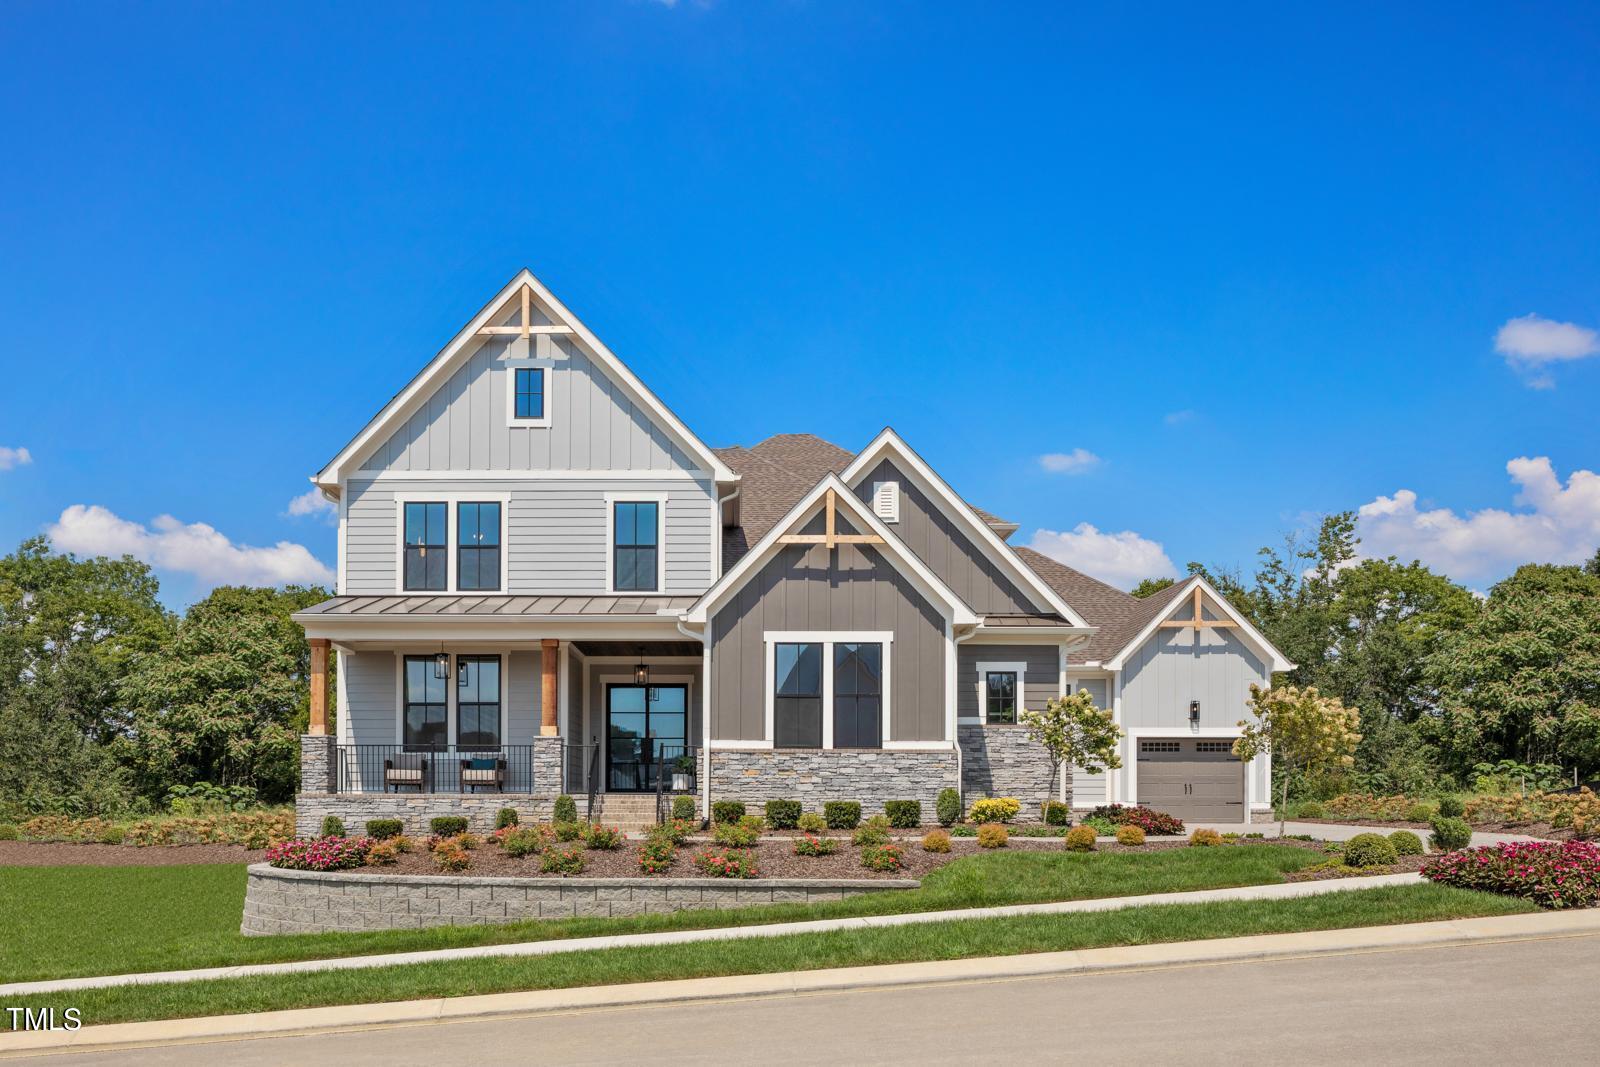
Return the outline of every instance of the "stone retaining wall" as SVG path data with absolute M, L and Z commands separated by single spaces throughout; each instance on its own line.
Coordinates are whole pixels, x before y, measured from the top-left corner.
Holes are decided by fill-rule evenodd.
M 866 893 L 917 888 L 915 880 L 673 879 L 628 878 L 558 879 L 412 876 L 282 870 L 260 863 L 249 867 L 241 932 L 247 935 L 390 929 L 511 922 L 536 918 L 605 917 L 699 909 L 720 909 L 772 903 L 803 903 L 838 899 Z
M 1046 798 L 1057 799 L 1060 795 L 1060 778 L 1053 779 L 1051 762 L 1040 745 L 1029 738 L 1025 728 L 1018 726 L 961 725 L 957 728 L 962 755 L 962 779 L 963 797 L 969 808 L 974 800 L 984 797 L 1015 797 L 1023 803 L 1018 822 L 1039 821 L 1040 802 Z M 1068 800 L 1071 793 L 1068 775 Z
M 886 800 L 911 799 L 921 801 L 924 820 L 933 821 L 938 793 L 946 787 L 959 787 L 955 750 L 909 750 L 845 749 L 835 750 L 789 749 L 740 750 L 712 749 L 710 787 L 711 799 L 744 801 L 755 814 L 770 799 L 799 799 L 807 812 L 821 813 L 825 800 L 860 800 L 864 817 L 882 813 Z

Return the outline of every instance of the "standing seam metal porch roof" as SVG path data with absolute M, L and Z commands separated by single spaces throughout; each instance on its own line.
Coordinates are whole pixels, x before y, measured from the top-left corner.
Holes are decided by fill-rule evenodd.
M 565 616 L 655 617 L 661 610 L 684 611 L 697 599 L 692 596 L 661 596 L 455 595 L 345 595 L 337 596 L 299 612 L 296 616 L 356 616 L 366 618 L 394 618 L 408 616 L 460 616 L 507 618 Z

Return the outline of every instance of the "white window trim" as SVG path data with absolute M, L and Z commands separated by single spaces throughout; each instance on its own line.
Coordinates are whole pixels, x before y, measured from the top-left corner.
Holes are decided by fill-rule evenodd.
M 664 492 L 619 492 L 605 493 L 605 590 L 607 594 L 622 595 L 661 596 L 667 593 L 667 515 L 669 494 Z M 657 551 L 658 555 L 656 590 L 620 590 L 615 587 L 614 555 L 615 551 L 615 505 L 620 503 L 656 503 L 658 507 Z
M 396 564 L 395 593 L 406 596 L 436 596 L 456 593 L 488 596 L 509 594 L 509 524 L 511 494 L 504 492 L 481 492 L 462 491 L 453 493 L 401 494 L 395 495 Z M 457 541 L 458 505 L 464 503 L 498 503 L 500 507 L 500 581 L 498 590 L 462 590 L 457 587 Z M 447 586 L 442 590 L 413 590 L 405 588 L 405 508 L 408 503 L 441 503 L 446 505 Z
M 812 643 L 822 645 L 822 750 L 833 750 L 833 645 L 840 643 L 876 643 L 882 646 L 882 680 L 880 724 L 880 747 L 889 748 L 892 731 L 892 662 L 893 632 L 813 631 L 766 631 L 764 635 L 765 720 L 763 740 L 758 744 L 754 742 L 719 742 L 717 747 L 727 748 L 746 745 L 763 748 L 775 748 L 775 646 L 781 643 Z M 939 747 L 948 747 L 948 742 L 940 741 Z
M 446 682 L 447 745 L 454 748 L 458 742 L 458 713 L 457 658 L 461 656 L 499 657 L 500 748 L 502 752 L 509 743 L 509 654 L 502 650 L 485 650 L 469 648 L 445 648 L 445 653 L 450 656 L 451 673 Z M 395 667 L 395 745 L 404 746 L 405 674 L 404 664 L 407 657 L 425 657 L 431 660 L 438 652 L 396 651 L 394 655 Z
M 550 428 L 555 377 L 552 365 L 543 365 L 549 361 L 534 361 L 518 361 L 506 367 L 505 372 L 506 417 L 508 428 Z M 521 370 L 537 370 L 543 378 L 544 414 L 539 418 L 518 418 L 515 413 L 516 375 Z M 534 366 L 516 365 L 523 362 L 537 362 Z
M 974 717 L 962 717 L 958 724 L 983 726 L 990 725 L 987 721 L 986 689 L 986 675 L 991 672 L 1003 673 L 1014 672 L 1017 676 L 1017 710 L 1019 718 L 1021 713 L 1026 707 L 1026 680 L 1027 666 L 1025 662 L 980 662 L 976 664 L 977 680 L 977 704 L 978 714 Z M 1012 724 L 992 724 L 996 725 L 1014 725 Z

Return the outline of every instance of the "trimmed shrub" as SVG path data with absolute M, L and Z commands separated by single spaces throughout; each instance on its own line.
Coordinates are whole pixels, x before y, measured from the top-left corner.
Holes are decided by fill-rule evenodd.
M 1428 823 L 1438 813 L 1436 806 L 1425 802 L 1419 802 L 1412 805 L 1406 812 L 1406 821 Z
M 1424 844 L 1418 835 L 1408 830 L 1398 830 L 1389 834 L 1388 839 L 1398 855 L 1403 856 L 1424 855 Z
M 1470 825 L 1462 818 L 1441 816 L 1431 821 L 1431 840 L 1434 847 L 1439 850 L 1448 852 L 1467 848 L 1471 842 L 1472 830 Z
M 859 825 L 861 814 L 861 804 L 856 801 L 826 801 L 824 805 L 823 815 L 828 829 L 853 829 Z
M 586 828 L 583 823 L 575 821 L 553 823 L 553 828 L 556 839 L 561 842 L 568 843 L 582 840 Z
M 1465 849 L 1432 860 L 1422 868 L 1423 877 L 1442 884 L 1526 898 L 1549 910 L 1600 906 L 1600 847 L 1588 842 L 1525 841 Z
M 504 807 L 498 810 L 495 821 L 495 830 L 518 826 L 519 822 L 519 816 L 515 809 L 508 807 Z
M 1008 832 L 1003 825 L 995 823 L 989 823 L 978 826 L 977 835 L 977 840 L 980 847 L 990 849 L 1007 847 L 1009 836 Z
M 818 813 L 804 813 L 797 820 L 797 828 L 803 832 L 817 834 L 825 831 L 829 828 L 826 820 Z
M 566 876 L 581 874 L 585 868 L 586 862 L 582 849 L 577 847 L 559 848 L 552 847 L 545 850 L 541 857 L 540 866 L 541 872 Z
M 576 822 L 578 818 L 576 802 L 570 795 L 562 794 L 555 799 L 553 806 L 552 821 L 558 823 L 569 822 Z
M 745 804 L 739 801 L 725 800 L 713 801 L 711 809 L 712 813 L 712 821 L 719 824 L 724 823 L 736 824 L 744 817 L 746 810 Z
M 752 831 L 758 834 L 764 830 L 766 825 L 764 819 L 760 816 L 751 814 L 747 814 L 738 820 L 738 825 L 745 829 Z
M 1362 833 L 1351 839 L 1345 845 L 1343 861 L 1346 866 L 1357 867 L 1386 866 L 1395 863 L 1398 858 L 1395 846 L 1384 836 L 1374 833 Z
M 1461 818 L 1465 812 L 1465 805 L 1459 797 L 1451 795 L 1440 797 L 1438 801 L 1438 815 L 1447 818 Z
M 922 813 L 920 801 L 914 800 L 890 800 L 885 802 L 885 815 L 891 827 L 901 829 L 915 829 L 921 825 Z
M 653 835 L 638 850 L 638 861 L 641 872 L 647 875 L 665 874 L 671 867 L 676 856 L 676 846 L 669 837 Z
M 861 852 L 861 865 L 870 870 L 881 872 L 890 872 L 902 870 L 905 866 L 904 851 L 899 845 L 887 842 L 866 847 Z
M 942 830 L 936 830 L 928 833 L 921 839 L 921 846 L 924 851 L 935 853 L 949 853 L 952 848 L 950 834 Z
M 686 795 L 678 795 L 673 797 L 670 816 L 674 819 L 693 820 L 697 817 L 697 804 L 693 797 Z
M 365 823 L 365 831 L 367 836 L 372 839 L 381 841 L 399 837 L 403 832 L 404 828 L 402 820 L 393 818 L 379 818 L 370 820 Z
M 1321 819 L 1326 818 L 1326 810 L 1320 801 L 1304 801 L 1296 808 L 1296 817 L 1306 819 Z
M 858 846 L 871 846 L 880 845 L 888 842 L 890 825 L 887 819 L 880 815 L 869 819 L 857 829 L 853 835 L 852 842 Z
M 15 841 L 20 839 L 20 832 L 18 828 L 15 824 L 7 823 L 0 823 L 0 840 L 4 840 Z
M 1145 844 L 1146 840 L 1145 832 L 1140 828 L 1132 825 L 1119 826 L 1114 836 L 1118 843 L 1125 846 L 1141 846 Z
M 701 872 L 710 877 L 745 879 L 756 877 L 758 872 L 754 855 L 747 851 L 735 849 L 720 853 L 708 850 L 695 855 L 694 862 Z
M 519 858 L 542 852 L 552 841 L 552 832 L 543 826 L 531 826 L 524 828 L 516 828 L 509 831 L 501 838 L 501 847 L 508 856 Z
M 1068 805 L 1059 801 L 1046 801 L 1043 806 L 1043 813 L 1045 824 L 1051 826 L 1066 826 L 1070 824 L 1070 809 Z
M 327 837 L 342 837 L 346 835 L 341 817 L 329 815 L 323 818 L 321 822 L 320 836 Z
M 776 799 L 765 802 L 765 822 L 775 830 L 794 829 L 802 814 L 802 805 L 800 801 L 789 799 Z
M 940 825 L 947 827 L 951 826 L 960 820 L 962 812 L 961 798 L 958 790 L 954 788 L 945 788 L 938 793 L 936 804 L 936 817 Z
M 429 824 L 432 835 L 439 837 L 451 837 L 465 832 L 468 828 L 468 821 L 466 817 L 454 815 L 433 817 Z
M 469 852 L 459 844 L 451 842 L 444 844 L 433 850 L 433 856 L 436 863 L 441 870 L 450 871 L 460 871 L 468 869 L 472 863 Z
M 1190 847 L 1214 847 L 1221 846 L 1223 842 L 1220 833 L 1214 829 L 1202 828 L 1192 832 L 1189 838 Z
M 1019 799 L 1008 797 L 1003 798 L 982 798 L 974 802 L 969 813 L 969 819 L 976 823 L 1009 823 L 1020 811 L 1021 805 Z
M 1093 828 L 1085 825 L 1079 825 L 1068 830 L 1063 837 L 1064 848 L 1069 851 L 1081 852 L 1092 851 L 1096 846 L 1096 833 Z
M 726 822 L 718 820 L 713 827 L 713 841 L 718 845 L 728 848 L 748 848 L 756 844 L 758 832 L 735 821 Z
M 837 851 L 838 842 L 834 839 L 807 834 L 794 840 L 793 850 L 795 855 L 804 856 L 819 856 L 830 855 Z
M 587 824 L 584 835 L 584 843 L 587 848 L 596 850 L 613 851 L 621 847 L 623 840 L 623 836 L 620 830 L 614 827 L 592 824 Z

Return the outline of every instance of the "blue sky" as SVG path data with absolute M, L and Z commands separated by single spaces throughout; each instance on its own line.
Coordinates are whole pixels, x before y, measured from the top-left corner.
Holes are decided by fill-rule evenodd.
M 0 8 L 0 357 L 0 544 L 50 529 L 82 551 L 127 548 L 155 561 L 174 604 L 225 578 L 314 577 L 334 561 L 334 533 L 321 516 L 288 514 L 310 475 L 519 267 L 529 266 L 711 444 L 752 443 L 772 432 L 810 430 L 854 449 L 891 423 L 972 501 L 1023 524 L 1016 537 L 1120 582 L 1193 559 L 1249 567 L 1256 548 L 1328 511 L 1360 507 L 1369 549 L 1422 558 L 1480 589 L 1523 559 L 1582 559 L 1600 539 L 1595 413 L 1600 381 L 1600 15 L 1581 5 L 1377 5 L 1324 13 L 1243 4 L 1212 12 L 1122 6 L 595 2 L 328 10 L 319 5 L 63 5 L 15 2 Z

